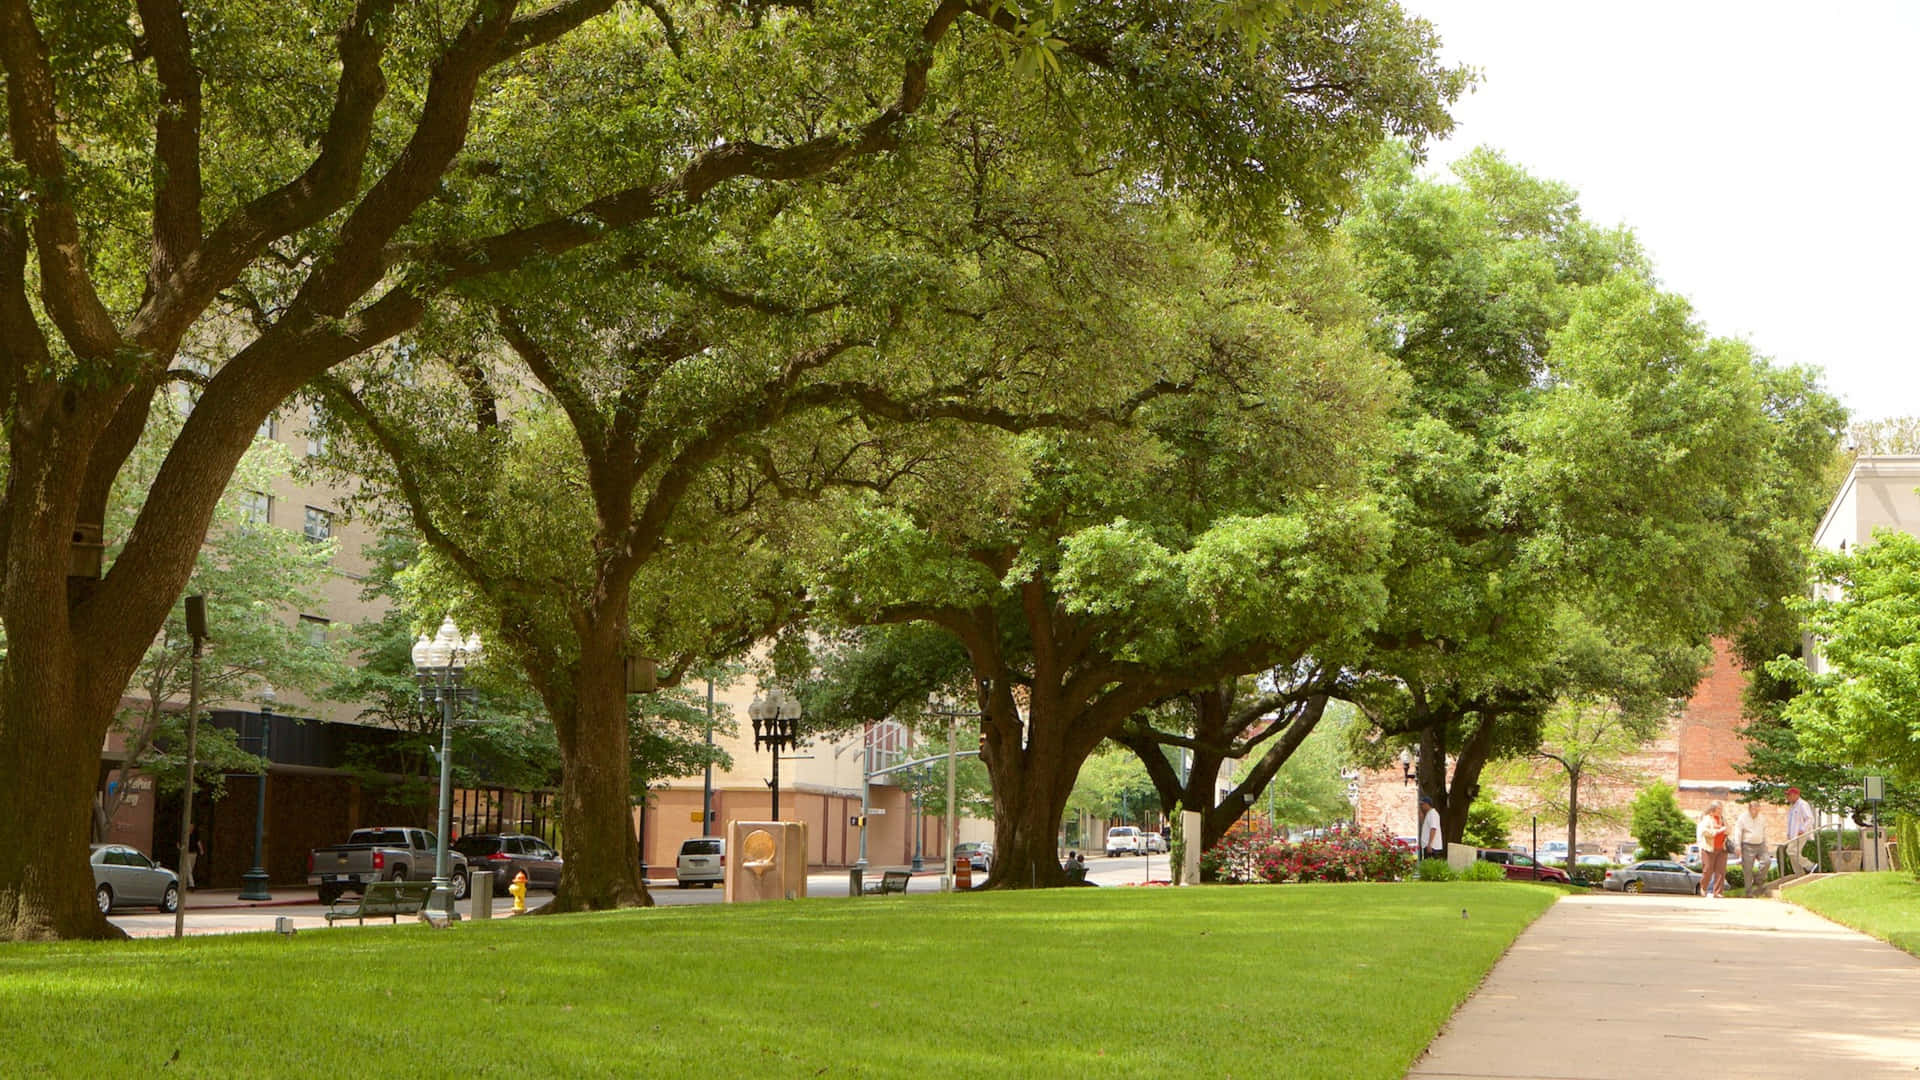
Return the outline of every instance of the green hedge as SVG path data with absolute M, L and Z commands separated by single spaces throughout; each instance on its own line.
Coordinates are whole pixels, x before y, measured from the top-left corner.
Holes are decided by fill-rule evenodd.
M 1895 857 L 1899 868 L 1907 871 L 1920 879 L 1920 815 L 1904 814 L 1895 818 L 1896 850 Z

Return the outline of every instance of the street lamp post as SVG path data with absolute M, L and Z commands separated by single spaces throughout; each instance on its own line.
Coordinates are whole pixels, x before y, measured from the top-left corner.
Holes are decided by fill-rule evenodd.
M 779 763 L 781 754 L 795 744 L 798 732 L 797 728 L 801 713 L 800 702 L 788 692 L 776 689 L 751 703 L 748 710 L 755 733 L 754 744 L 756 749 L 770 749 L 773 757 L 771 788 L 772 792 L 771 819 L 779 822 Z
M 914 773 L 913 809 L 914 813 L 914 848 L 910 866 L 911 872 L 918 873 L 924 869 L 923 844 L 924 836 L 924 814 L 923 795 L 926 776 L 923 769 L 915 768 Z
M 464 679 L 468 664 L 477 662 L 483 649 L 478 634 L 464 639 L 449 615 L 431 640 L 424 632 L 411 649 L 422 704 L 431 707 L 437 704 L 441 712 L 442 734 L 440 753 L 439 804 L 433 889 L 427 908 L 450 921 L 458 920 L 449 870 L 448 844 L 451 819 L 451 734 L 457 701 L 472 694 Z
M 954 850 L 957 840 L 957 818 L 955 754 L 957 718 L 961 715 L 980 715 L 976 713 L 963 713 L 960 702 L 951 695 L 935 692 L 928 696 L 928 712 L 946 717 L 948 725 L 947 786 L 944 875 L 942 883 L 943 890 L 952 890 L 954 882 Z
M 263 901 L 272 899 L 268 889 L 268 874 L 263 864 L 264 820 L 270 747 L 270 733 L 275 695 L 271 687 L 267 687 L 260 694 L 261 703 L 259 712 L 260 732 L 257 751 L 262 762 L 259 769 L 256 803 L 256 819 L 252 868 L 242 875 L 243 887 L 238 895 L 238 899 Z

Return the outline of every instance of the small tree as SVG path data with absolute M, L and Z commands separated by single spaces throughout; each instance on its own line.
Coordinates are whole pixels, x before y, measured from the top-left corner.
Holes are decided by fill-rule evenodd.
M 1679 806 L 1673 787 L 1660 781 L 1647 786 L 1634 801 L 1632 813 L 1632 831 L 1639 844 L 1642 855 L 1649 858 L 1664 858 L 1685 848 L 1693 835 L 1694 827 Z
M 1509 842 L 1512 814 L 1510 810 L 1484 797 L 1475 800 L 1470 807 L 1462 842 L 1485 848 L 1505 848 Z

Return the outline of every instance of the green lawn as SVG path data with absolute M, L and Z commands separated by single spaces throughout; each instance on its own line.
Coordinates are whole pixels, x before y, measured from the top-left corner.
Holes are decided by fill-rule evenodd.
M 1792 887 L 1784 892 L 1784 897 L 1834 921 L 1861 931 L 1920 956 L 1920 880 L 1906 872 L 1840 874 Z
M 0 1016 L 5 1016 L 5 1075 L 151 1075 L 178 1055 L 172 1071 L 187 1076 L 399 1075 L 873 1077 L 1399 1077 L 1518 933 L 1558 895 L 1531 885 L 1465 883 L 1081 890 L 691 907 L 461 924 L 444 932 L 412 925 L 135 942 L 0 946 Z

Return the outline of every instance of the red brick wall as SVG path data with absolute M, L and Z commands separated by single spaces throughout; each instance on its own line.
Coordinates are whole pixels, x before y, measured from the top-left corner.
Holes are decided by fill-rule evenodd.
M 1745 724 L 1741 698 L 1748 680 L 1725 641 L 1714 641 L 1714 661 L 1682 712 L 1680 719 L 1678 781 L 1740 781 L 1745 779 L 1735 766 L 1746 761 L 1746 746 L 1740 731 Z

